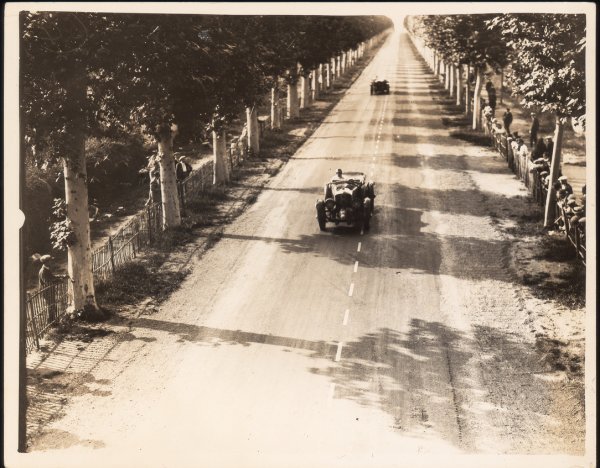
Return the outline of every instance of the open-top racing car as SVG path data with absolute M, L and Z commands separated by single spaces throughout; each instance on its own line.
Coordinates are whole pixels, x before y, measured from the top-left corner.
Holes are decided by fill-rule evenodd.
M 372 95 L 385 94 L 389 94 L 390 92 L 390 86 L 388 80 L 379 80 L 375 79 L 371 82 L 370 89 L 370 94 Z
M 359 226 L 365 230 L 370 228 L 370 219 L 373 213 L 375 195 L 373 182 L 367 182 L 365 174 L 361 172 L 346 172 L 342 178 L 335 178 L 324 186 L 324 199 L 317 200 L 316 207 L 318 224 L 321 230 L 326 230 L 326 222 L 333 222 L 336 226 L 341 223 L 349 225 Z

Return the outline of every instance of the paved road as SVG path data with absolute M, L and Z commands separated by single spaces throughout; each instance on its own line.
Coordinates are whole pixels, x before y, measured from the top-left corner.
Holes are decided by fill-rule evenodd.
M 118 370 L 106 362 L 94 371 L 94 377 L 35 449 L 47 457 L 68 453 L 72 460 L 101 459 L 109 466 L 120 463 L 141 466 L 398 466 L 404 460 L 428 460 L 437 455 L 446 466 L 458 454 L 580 454 L 581 440 L 573 440 L 568 421 L 560 419 L 559 387 L 544 376 L 527 329 L 521 294 L 512 282 L 507 260 L 508 243 L 496 230 L 488 210 L 509 206 L 516 195 L 525 195 L 517 180 L 488 151 L 451 137 L 442 122 L 436 81 L 411 49 L 407 37 L 395 35 L 387 43 L 326 120 L 245 214 L 226 230 L 222 240 L 195 265 L 193 273 L 157 314 L 137 319 L 133 324 L 127 358 Z M 366 172 L 377 185 L 376 212 L 370 232 L 330 227 L 327 232 L 319 232 L 313 204 L 337 167 Z M 392 95 L 370 97 L 367 86 L 374 75 L 391 80 Z M 53 440 L 65 440 L 61 448 Z

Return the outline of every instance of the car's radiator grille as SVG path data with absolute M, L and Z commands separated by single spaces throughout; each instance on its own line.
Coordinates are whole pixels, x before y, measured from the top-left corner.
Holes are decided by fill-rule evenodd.
M 337 206 L 340 207 L 347 207 L 351 206 L 352 196 L 348 193 L 340 193 L 335 196 L 335 201 Z

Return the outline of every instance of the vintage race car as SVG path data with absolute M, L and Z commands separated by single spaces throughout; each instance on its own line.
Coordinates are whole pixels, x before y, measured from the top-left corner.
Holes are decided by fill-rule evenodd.
M 328 222 L 332 222 L 336 225 L 343 223 L 350 225 L 359 226 L 365 230 L 370 228 L 370 219 L 373 214 L 375 193 L 373 182 L 367 182 L 365 174 L 360 172 L 346 172 L 343 179 L 333 180 L 324 186 L 324 199 L 317 200 L 316 207 L 319 228 L 324 231 Z
M 390 92 L 390 86 L 388 81 L 386 80 L 376 80 L 376 79 L 371 82 L 370 89 L 370 94 L 372 95 L 385 94 L 389 94 Z

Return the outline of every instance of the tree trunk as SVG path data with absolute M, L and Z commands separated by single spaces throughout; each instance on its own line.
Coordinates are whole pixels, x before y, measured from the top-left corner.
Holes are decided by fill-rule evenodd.
M 320 64 L 318 68 L 318 72 L 317 85 L 319 93 L 325 90 L 325 85 L 324 72 L 325 64 Z
M 471 98 L 470 91 L 470 84 L 469 80 L 470 76 L 470 65 L 467 65 L 466 69 L 465 90 L 465 113 L 467 117 L 470 113 L 470 102 Z
M 312 70 L 311 75 L 310 81 L 311 91 L 311 101 L 314 101 L 313 102 L 318 99 L 318 92 L 319 94 L 318 85 L 318 75 L 317 70 L 316 68 Z
M 288 83 L 287 88 L 287 115 L 288 119 L 297 118 L 300 116 L 298 104 L 297 84 L 295 81 L 291 83 Z
M 473 112 L 472 129 L 475 130 L 480 128 L 480 99 L 482 88 L 483 76 L 483 72 L 482 67 L 476 65 L 475 69 L 476 77 L 476 82 L 473 101 Z
M 462 90 L 463 86 L 462 79 L 462 64 L 458 64 L 456 68 L 456 105 L 459 106 L 461 105 Z
M 437 76 L 437 63 L 438 59 L 437 58 L 437 54 L 433 53 L 433 66 L 432 70 L 435 76 L 436 74 Z
M 449 92 L 451 87 L 450 82 L 451 73 L 450 69 L 450 65 L 447 61 L 445 64 L 445 83 L 444 81 L 445 89 Z
M 225 128 L 213 130 L 213 152 L 214 162 L 213 185 L 227 184 L 230 180 L 230 167 L 227 158 L 226 137 Z
M 308 75 L 302 74 L 300 78 L 301 95 L 300 96 L 300 109 L 304 109 L 309 107 L 310 103 L 310 98 L 309 79 Z
M 505 69 L 501 68 L 500 75 L 500 104 L 503 104 L 503 96 L 504 78 L 504 70 Z
M 248 133 L 248 147 L 251 151 L 253 156 L 257 156 L 260 150 L 259 135 L 259 128 L 257 112 L 256 105 L 251 106 L 246 108 L 247 125 Z
M 71 119 L 66 126 L 66 134 L 71 137 L 69 151 L 69 156 L 63 159 L 65 191 L 65 199 L 67 207 L 67 219 L 73 234 L 73 244 L 68 246 L 68 260 L 69 290 L 72 300 L 72 306 L 75 311 L 98 311 L 95 295 L 88 204 L 88 192 L 85 149 L 86 121 L 83 109 L 87 98 L 87 90 L 85 78 L 85 68 L 75 65 L 70 77 L 65 85 L 65 106 L 69 107 Z
M 72 298 L 72 306 L 75 311 L 80 311 L 90 307 L 97 309 L 92 266 L 92 251 L 91 247 L 88 202 L 87 176 L 85 166 L 84 138 L 82 133 L 80 140 L 80 151 L 75 156 L 75 160 L 64 160 L 64 174 L 67 211 L 67 218 L 74 237 L 74 243 L 68 246 L 68 261 L 69 291 Z
M 563 138 L 564 123 L 561 118 L 557 116 L 555 125 L 554 144 L 550 172 L 549 176 L 550 180 L 548 188 L 546 203 L 545 207 L 544 226 L 548 228 L 552 227 L 556 218 L 556 193 L 554 186 L 559 176 L 561 163 L 562 140 Z
M 271 88 L 271 129 L 278 130 L 281 128 L 281 111 L 279 105 L 280 96 L 279 95 L 279 89 L 277 85 Z
M 331 85 L 331 61 L 326 64 L 325 81 L 325 89 L 330 89 Z
M 175 160 L 173 156 L 172 145 L 174 135 L 169 127 L 165 125 L 166 129 L 158 134 L 158 159 L 160 170 L 160 178 L 161 192 L 163 229 L 181 226 L 181 218 L 177 185 Z
M 449 84 L 450 90 L 449 88 L 450 93 L 450 97 L 454 97 L 455 95 L 455 68 L 452 62 L 449 66 Z

